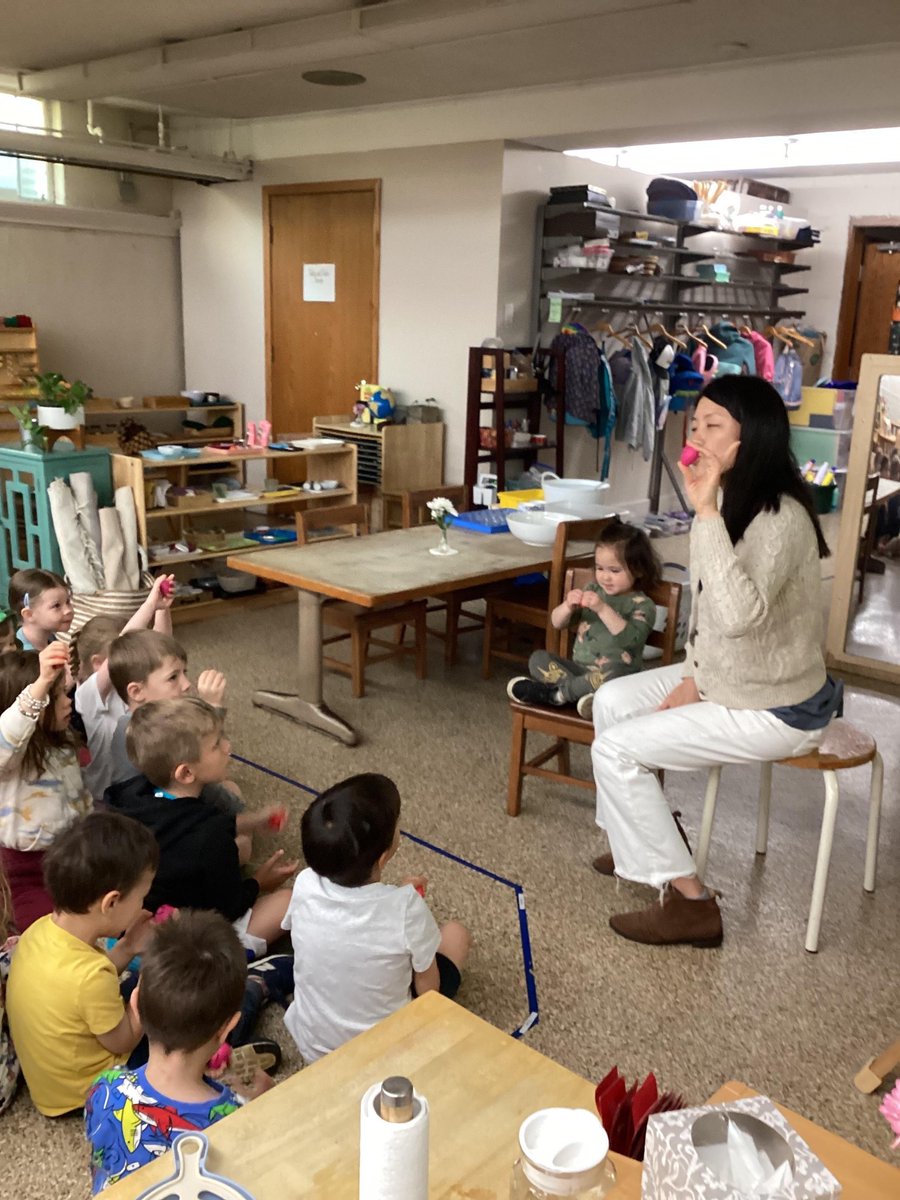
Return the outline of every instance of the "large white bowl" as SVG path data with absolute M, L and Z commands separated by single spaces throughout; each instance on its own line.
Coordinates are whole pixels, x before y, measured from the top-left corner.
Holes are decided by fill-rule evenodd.
M 559 501 L 545 504 L 544 512 L 556 519 L 595 519 L 616 516 L 616 509 L 596 503 L 592 497 L 588 496 L 564 501 Z
M 546 516 L 543 512 L 525 511 L 518 509 L 507 512 L 507 521 L 510 531 L 520 540 L 526 544 L 534 546 L 551 546 L 555 539 L 558 521 Z
M 580 500 L 592 504 L 599 504 L 601 500 L 601 493 L 609 487 L 609 483 L 590 479 L 561 479 L 552 472 L 545 472 L 541 478 L 545 502 L 552 503 Z

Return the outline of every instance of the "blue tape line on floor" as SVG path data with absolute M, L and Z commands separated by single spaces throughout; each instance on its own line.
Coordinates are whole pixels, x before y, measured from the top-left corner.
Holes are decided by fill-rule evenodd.
M 529 1010 L 527 1017 L 511 1034 L 516 1038 L 522 1038 L 539 1020 L 539 1008 L 524 890 L 521 885 L 420 837 L 401 830 L 401 834 L 409 840 L 445 858 L 512 890 L 515 896 L 522 952 L 526 994 Z M 232 754 L 234 760 L 314 796 L 318 794 L 315 790 L 290 777 L 240 755 Z

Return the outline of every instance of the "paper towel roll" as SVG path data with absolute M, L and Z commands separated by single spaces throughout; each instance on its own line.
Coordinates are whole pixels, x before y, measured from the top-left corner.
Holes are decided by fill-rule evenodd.
M 381 1090 L 380 1081 L 368 1089 L 361 1101 L 359 1193 L 360 1200 L 428 1200 L 428 1155 L 429 1113 L 427 1101 L 416 1092 L 414 1096 L 416 1107 L 411 1121 L 399 1123 L 385 1121 L 375 1110 L 375 1101 Z

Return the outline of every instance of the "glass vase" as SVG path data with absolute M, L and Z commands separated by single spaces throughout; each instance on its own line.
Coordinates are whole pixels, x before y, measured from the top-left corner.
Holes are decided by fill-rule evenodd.
M 448 556 L 457 554 L 459 551 L 450 546 L 448 540 L 446 527 L 440 527 L 440 541 L 438 545 L 430 548 L 430 553 L 437 556 Z

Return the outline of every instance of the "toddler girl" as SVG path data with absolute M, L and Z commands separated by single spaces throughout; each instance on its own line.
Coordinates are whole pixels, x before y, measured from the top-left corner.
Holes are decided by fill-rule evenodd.
M 83 783 L 69 724 L 72 706 L 65 690 L 65 669 L 68 663 L 68 648 L 61 642 L 51 642 L 40 654 L 15 651 L 0 654 L 0 862 L 10 885 L 14 918 L 20 934 L 39 917 L 52 911 L 52 903 L 44 886 L 42 872 L 43 853 L 57 835 L 79 815 L 88 811 L 92 803 Z
M 594 692 L 607 680 L 641 670 L 643 648 L 654 626 L 657 606 L 642 592 L 659 585 L 661 565 L 644 531 L 616 520 L 603 530 L 594 548 L 595 581 L 582 590 L 574 588 L 551 613 L 551 622 L 557 630 L 569 625 L 577 631 L 572 648 L 573 659 L 563 659 L 542 649 L 533 653 L 529 661 L 529 677 L 516 677 L 508 683 L 507 693 L 512 699 L 529 704 L 556 705 L 576 704 L 580 717 L 590 717 Z
M 65 580 L 55 573 L 41 569 L 30 568 L 15 572 L 9 582 L 9 610 L 22 621 L 17 636 L 23 650 L 42 651 L 58 634 L 67 632 L 71 626 L 74 614 L 70 590 Z

